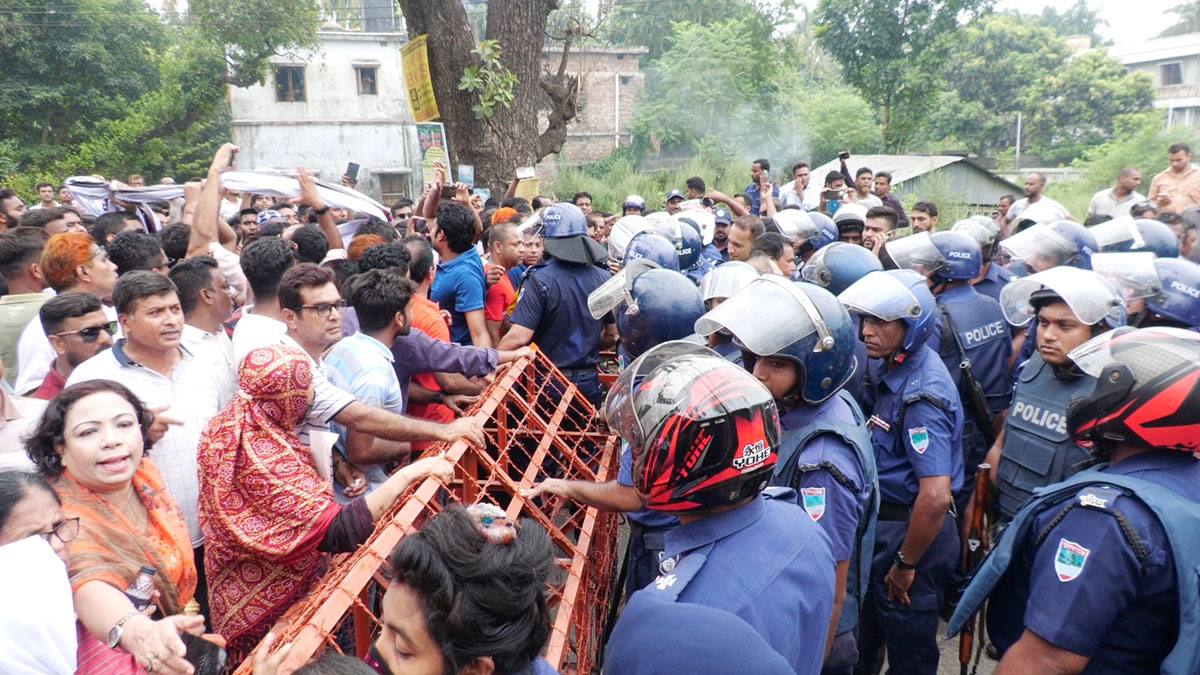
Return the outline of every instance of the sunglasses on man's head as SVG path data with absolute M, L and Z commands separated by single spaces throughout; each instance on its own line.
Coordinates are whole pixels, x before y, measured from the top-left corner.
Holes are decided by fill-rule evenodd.
M 117 328 L 117 322 L 111 321 L 106 323 L 72 331 L 66 331 L 54 334 L 58 337 L 74 334 L 78 334 L 85 343 L 94 343 L 98 338 L 101 331 L 107 332 L 111 336 L 115 335 Z

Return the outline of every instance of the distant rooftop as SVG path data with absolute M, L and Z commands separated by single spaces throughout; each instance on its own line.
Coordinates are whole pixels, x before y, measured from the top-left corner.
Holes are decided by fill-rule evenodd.
M 1109 54 L 1126 65 L 1150 62 L 1195 55 L 1200 55 L 1200 32 L 1164 37 L 1153 38 L 1138 42 L 1119 43 L 1106 48 Z

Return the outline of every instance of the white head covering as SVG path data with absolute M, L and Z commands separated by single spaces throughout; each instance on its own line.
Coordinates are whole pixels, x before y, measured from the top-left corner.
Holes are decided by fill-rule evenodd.
M 66 566 L 44 539 L 38 536 L 32 536 L 0 547 L 0 596 L 6 609 L 0 612 L 0 673 L 7 675 L 73 675 L 76 670 L 77 639 L 71 589 Z

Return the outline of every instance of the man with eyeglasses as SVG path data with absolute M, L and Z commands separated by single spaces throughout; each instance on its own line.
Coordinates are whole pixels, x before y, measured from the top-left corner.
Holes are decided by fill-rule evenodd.
M 101 352 L 112 347 L 117 325 L 106 315 L 98 298 L 88 293 L 68 292 L 51 298 L 41 306 L 39 313 L 43 330 L 57 355 L 41 385 L 30 396 L 37 399 L 49 400 L 62 391 L 68 378 L 79 364 Z
M 406 235 L 408 225 L 414 213 L 412 200 L 407 198 L 401 198 L 391 205 L 392 220 L 391 224 Z

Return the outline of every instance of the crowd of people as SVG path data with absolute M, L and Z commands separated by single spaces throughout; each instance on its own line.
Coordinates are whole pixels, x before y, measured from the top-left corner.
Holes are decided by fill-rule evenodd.
M 606 214 L 586 192 L 556 199 L 485 198 L 437 173 L 419 196 L 390 205 L 391 222 L 328 204 L 312 175 L 297 168 L 298 195 L 232 194 L 222 183 L 238 148 L 222 146 L 204 177 L 161 204 L 82 181 L 37 186 L 37 204 L 0 189 L 0 357 L 6 367 L 0 395 L 0 595 L 30 610 L 3 613 L 0 671 L 19 673 L 217 673 L 255 654 L 255 673 L 274 674 L 287 653 L 269 630 L 325 573 L 332 553 L 355 551 L 412 483 L 431 477 L 449 483 L 455 467 L 427 447 L 436 440 L 486 444 L 481 423 L 464 413 L 503 365 L 542 351 L 623 441 L 617 478 L 603 484 L 544 476 L 524 495 L 628 514 L 623 608 L 605 648 L 605 673 L 875 673 L 936 673 L 940 616 L 957 632 L 984 605 L 999 672 L 1198 672 L 1200 629 L 1194 613 L 1200 519 L 1200 271 L 1200 173 L 1179 143 L 1143 200 L 1135 167 L 1093 198 L 1084 224 L 1044 194 L 1045 176 L 1029 174 L 1022 199 L 1004 195 L 993 212 L 939 225 L 937 203 L 918 200 L 905 212 L 887 171 L 832 171 L 818 188 L 802 161 L 779 186 L 766 159 L 753 161 L 746 192 L 729 197 L 693 176 L 656 210 L 636 194 Z M 401 541 L 389 560 L 390 585 L 378 599 L 382 627 L 364 661 L 323 656 L 296 673 L 548 673 L 550 543 L 540 526 L 485 504 L 447 509 Z M 998 550 L 975 571 L 964 564 L 968 524 L 986 509 Z M 611 388 L 601 383 L 601 353 L 615 348 L 620 372 Z

